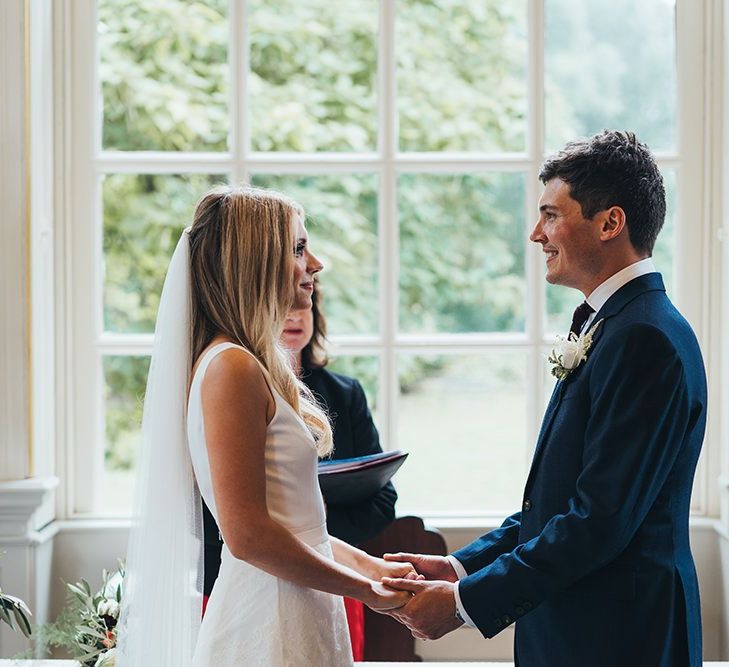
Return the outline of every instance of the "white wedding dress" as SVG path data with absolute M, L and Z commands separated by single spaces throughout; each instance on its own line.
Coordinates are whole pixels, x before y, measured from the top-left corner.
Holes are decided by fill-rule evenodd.
M 201 626 L 193 658 L 193 667 L 259 666 L 264 667 L 334 667 L 352 664 L 352 653 L 342 597 L 299 586 L 276 577 L 233 557 L 224 544 L 219 575 L 213 588 Z M 317 478 L 317 456 L 313 439 L 301 418 L 272 387 L 276 407 L 275 414 L 267 428 L 265 453 L 266 499 L 271 516 L 305 543 L 331 559 L 332 552 L 326 528 L 324 506 Z M 246 349 L 232 343 L 222 343 L 211 348 L 205 353 L 193 377 L 189 395 L 187 425 L 189 447 L 195 475 L 202 496 L 216 520 L 217 516 L 206 446 L 201 400 L 201 384 L 208 365 L 217 354 L 233 347 Z

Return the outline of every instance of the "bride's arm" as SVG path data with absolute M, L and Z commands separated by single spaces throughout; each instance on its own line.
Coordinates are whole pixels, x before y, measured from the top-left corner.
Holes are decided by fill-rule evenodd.
M 374 608 L 383 609 L 402 606 L 411 596 L 386 589 L 379 583 L 341 563 L 328 559 L 298 539 L 285 528 L 270 517 L 266 504 L 265 455 L 266 427 L 275 409 L 275 404 L 261 370 L 255 360 L 243 351 L 231 349 L 217 355 L 206 371 L 201 389 L 206 439 L 216 504 L 221 532 L 232 555 L 276 576 L 306 587 L 357 599 Z
M 336 561 L 371 579 L 379 580 L 383 577 L 404 578 L 411 579 L 417 577 L 417 572 L 410 563 L 387 561 L 373 556 L 335 537 L 330 536 L 334 557 Z

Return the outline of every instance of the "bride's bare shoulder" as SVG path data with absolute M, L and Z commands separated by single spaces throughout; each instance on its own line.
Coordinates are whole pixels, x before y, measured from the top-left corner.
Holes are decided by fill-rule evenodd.
M 235 405 L 253 405 L 266 406 L 265 414 L 270 415 L 272 408 L 275 409 L 273 397 L 262 367 L 251 353 L 237 345 L 218 352 L 206 368 L 201 387 L 203 402 L 222 408 Z

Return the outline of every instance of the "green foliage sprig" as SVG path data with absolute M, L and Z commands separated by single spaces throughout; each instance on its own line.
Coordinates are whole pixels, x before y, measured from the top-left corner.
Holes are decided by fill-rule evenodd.
M 124 565 L 120 562 L 117 570 L 112 572 L 102 571 L 102 587 L 95 594 L 85 579 L 75 583 L 66 583 L 67 598 L 65 607 L 55 622 L 38 627 L 38 639 L 40 650 L 47 653 L 51 647 L 62 647 L 85 667 L 97 667 L 101 665 L 113 666 L 113 659 L 117 638 L 117 626 L 125 572 Z
M 24 601 L 16 597 L 4 594 L 0 588 L 0 620 L 4 621 L 12 630 L 19 629 L 23 633 L 25 637 L 30 637 L 32 633 L 29 617 L 33 615 Z

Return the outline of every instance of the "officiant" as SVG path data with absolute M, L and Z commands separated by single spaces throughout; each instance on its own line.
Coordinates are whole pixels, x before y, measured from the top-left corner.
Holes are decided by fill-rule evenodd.
M 334 444 L 333 459 L 342 459 L 373 454 L 382 452 L 378 432 L 372 418 L 362 386 L 358 380 L 326 369 L 328 358 L 326 352 L 326 322 L 321 306 L 320 285 L 315 281 L 311 310 L 298 310 L 289 312 L 281 340 L 285 347 L 291 351 L 294 369 L 329 415 L 334 433 Z M 397 495 L 392 483 L 388 483 L 381 491 L 362 502 L 351 506 L 338 506 L 329 502 L 325 494 L 324 499 L 327 506 L 327 524 L 329 534 L 352 544 L 359 544 L 375 536 L 394 520 Z
M 318 402 L 326 409 L 332 424 L 334 442 L 333 459 L 344 459 L 382 452 L 378 432 L 371 415 L 362 386 L 356 379 L 327 370 L 326 335 L 326 321 L 322 311 L 320 285 L 315 281 L 311 309 L 289 311 L 281 339 L 282 344 L 290 351 L 292 364 L 302 381 L 310 388 Z M 362 502 L 346 506 L 329 503 L 325 493 L 324 498 L 327 508 L 327 526 L 329 534 L 351 544 L 359 544 L 375 536 L 394 520 L 397 495 L 392 483 L 388 482 L 380 491 Z M 219 572 L 222 545 L 217 525 L 205 506 L 204 511 L 205 545 L 204 586 L 205 597 L 209 596 Z M 355 660 L 362 660 L 364 656 L 364 609 L 361 602 L 344 598 Z

